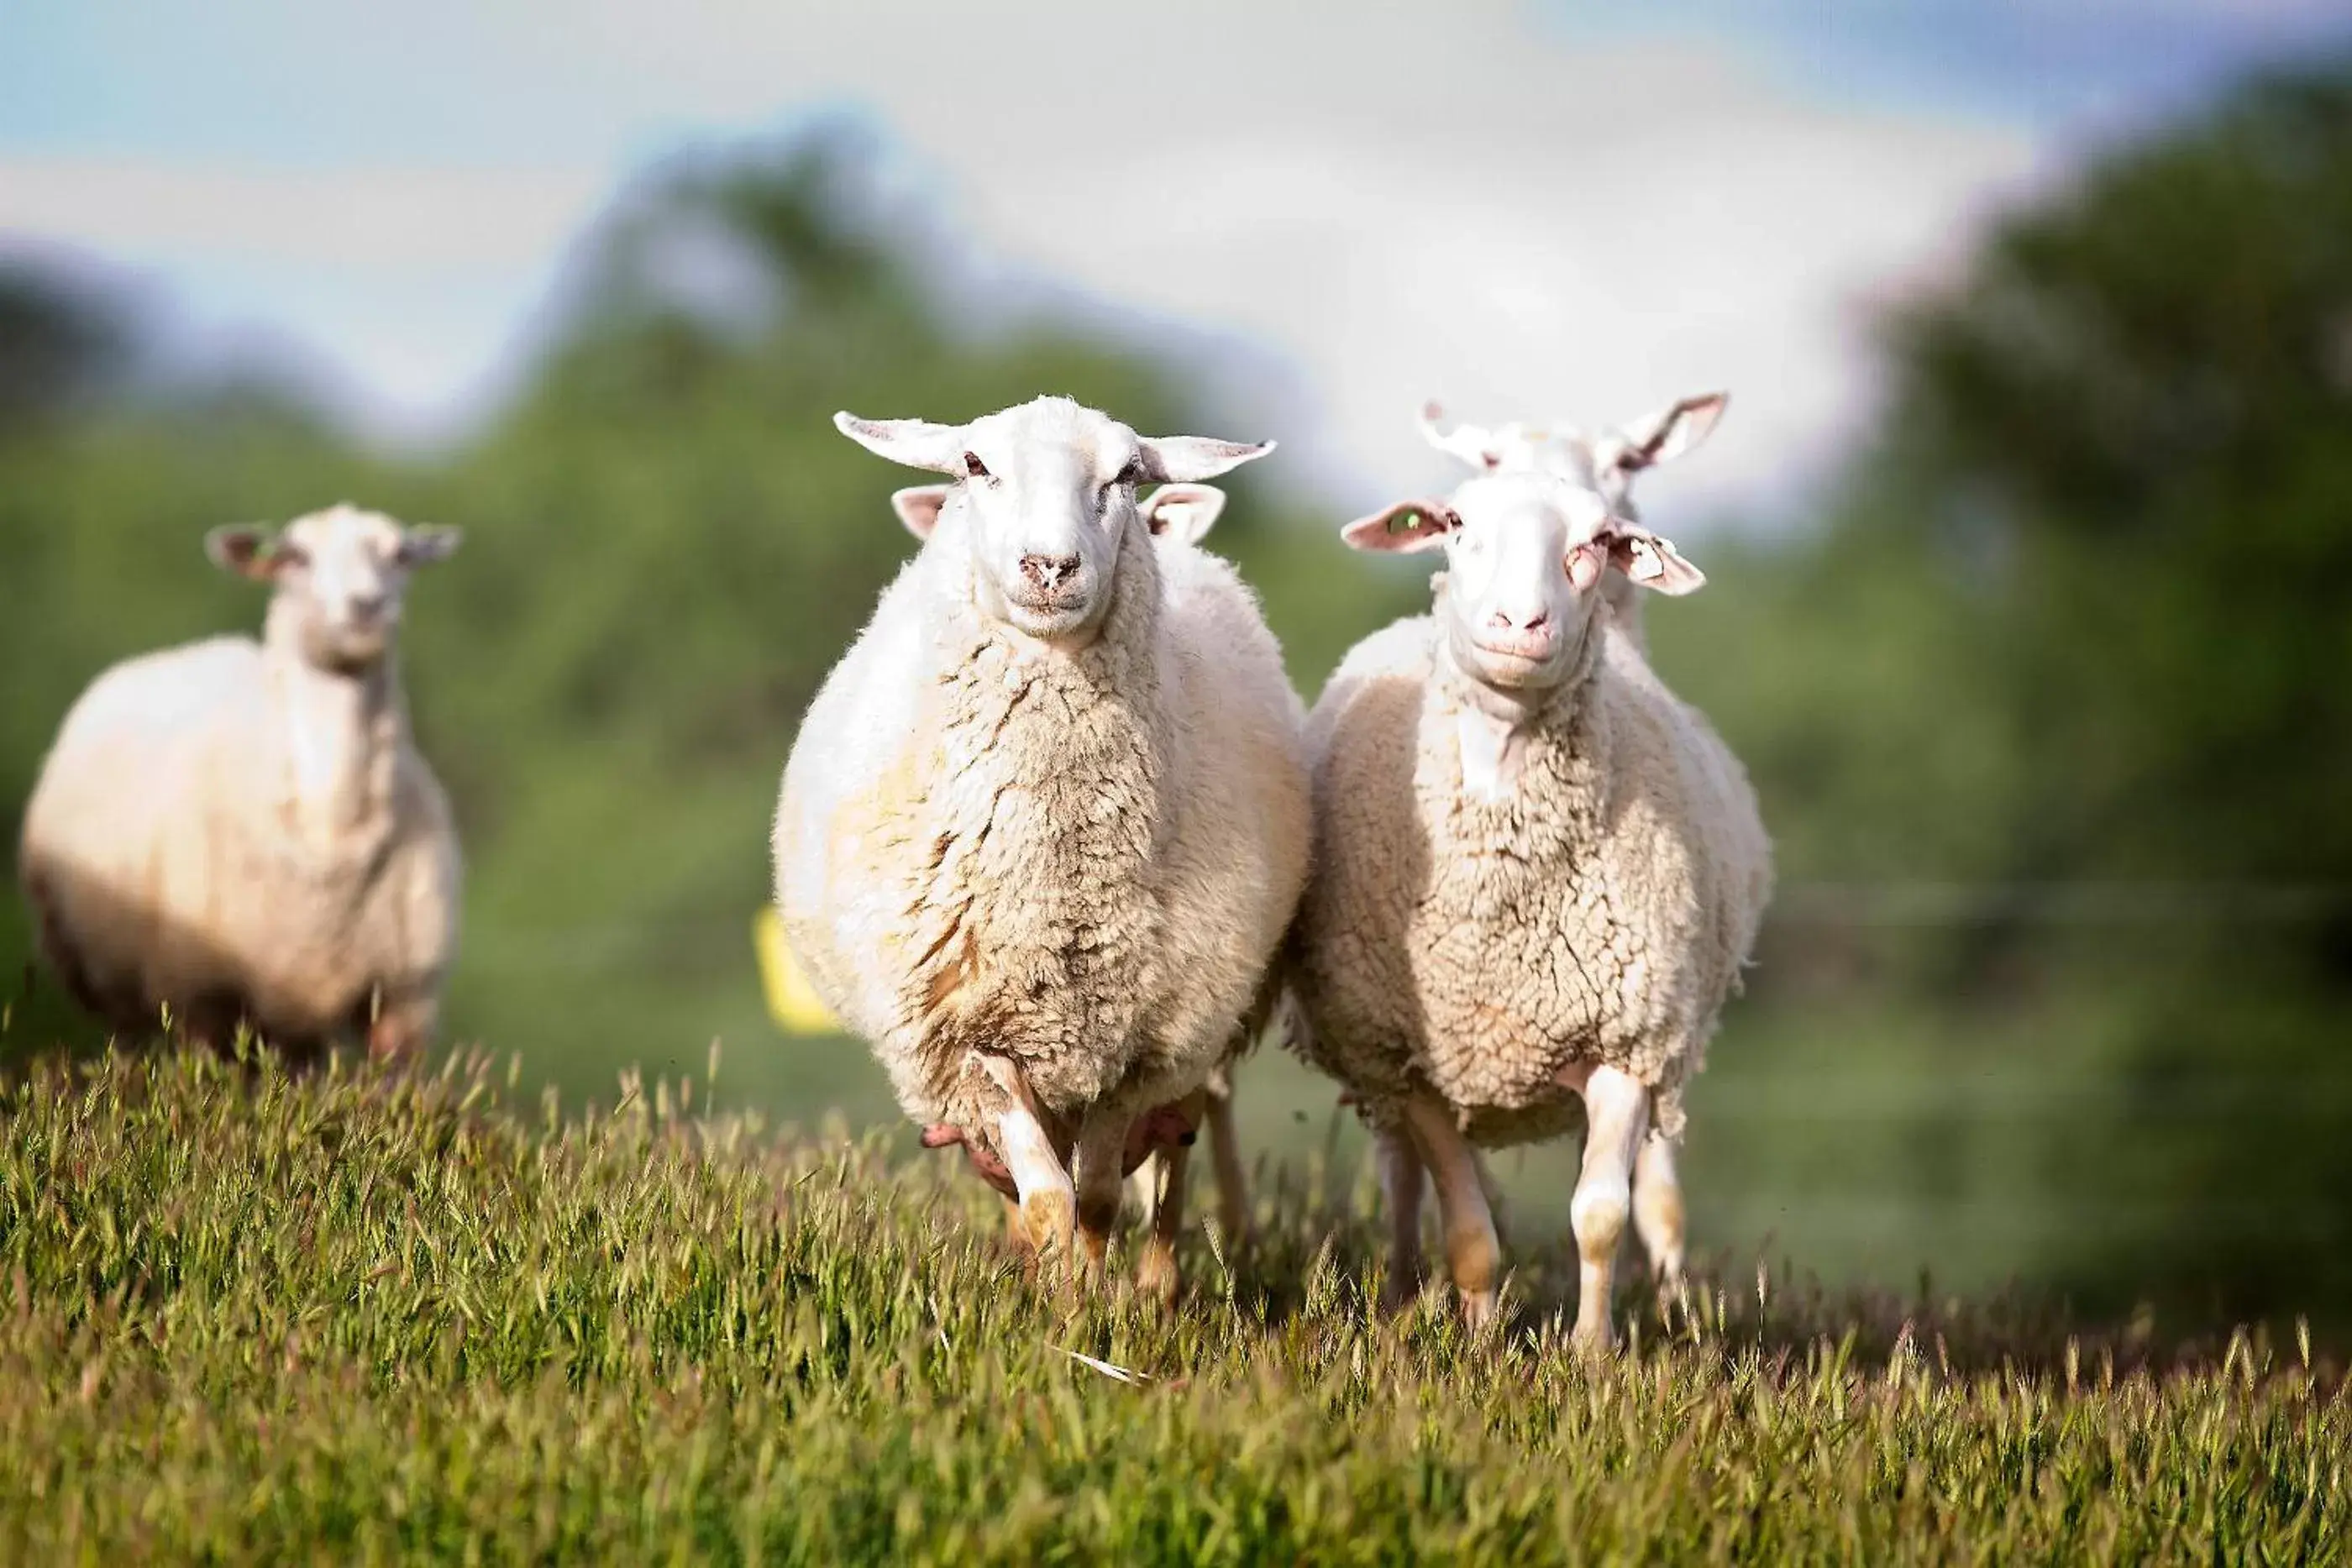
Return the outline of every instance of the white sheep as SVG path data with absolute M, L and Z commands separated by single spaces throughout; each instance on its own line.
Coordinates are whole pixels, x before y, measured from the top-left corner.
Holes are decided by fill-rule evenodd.
M 1444 413 L 1435 401 L 1424 405 L 1418 423 L 1425 440 L 1482 472 L 1538 471 L 1553 473 L 1598 491 L 1614 517 L 1637 523 L 1642 519 L 1631 492 L 1635 476 L 1694 448 L 1711 434 L 1728 404 L 1727 392 L 1688 395 L 1626 424 L 1589 434 L 1563 421 L 1544 427 L 1516 421 L 1490 428 L 1459 423 L 1449 432 L 1439 427 Z M 1636 1170 L 1633 1198 L 1655 1274 L 1670 1293 L 1681 1291 L 1684 1258 L 1685 1207 L 1672 1146 L 1661 1141 L 1646 1146 Z M 1617 626 L 1646 657 L 1648 650 L 1641 590 L 1613 565 L 1605 572 L 1600 591 Z
M 1003 1166 L 1017 1197 L 1017 1233 L 1095 1274 L 1118 1207 L 1129 1134 L 1156 1106 L 1198 1103 L 1257 997 L 1304 883 L 1309 825 L 1300 708 L 1255 601 L 1226 564 L 1181 538 L 1153 538 L 1151 519 L 1205 500 L 1190 482 L 1215 476 L 1271 448 L 1192 437 L 1149 438 L 1066 399 L 1044 398 L 959 426 L 836 416 L 842 431 L 886 458 L 959 476 L 896 497 L 901 517 L 928 538 L 809 708 L 785 770 L 774 830 L 778 904 L 788 936 L 818 994 L 873 1049 L 911 1118 L 951 1128 Z M 1176 1201 L 1156 1213 L 1138 1270 L 1150 1289 L 1173 1291 Z M 1181 1193 L 1181 1146 L 1169 1157 Z
M 1564 423 L 1547 427 L 1515 422 L 1490 428 L 1464 424 L 1446 432 L 1438 426 L 1444 411 L 1434 401 L 1424 406 L 1418 424 L 1426 441 L 1485 473 L 1532 470 L 1554 473 L 1599 492 L 1615 516 L 1632 523 L 1641 521 L 1630 491 L 1635 476 L 1693 448 L 1710 434 L 1728 403 L 1727 392 L 1690 395 L 1624 425 L 1590 434 Z M 1623 573 L 1612 567 L 1605 575 L 1601 591 L 1621 628 L 1646 655 L 1647 648 L 1640 593 Z
M 373 1054 L 397 1057 L 430 1040 L 457 934 L 460 856 L 445 793 L 412 742 L 395 655 L 404 591 L 413 568 L 446 558 L 460 541 L 455 528 L 407 528 L 383 515 L 341 506 L 299 518 L 276 536 L 246 526 L 214 529 L 205 550 L 221 569 L 273 586 L 262 641 L 226 635 L 131 659 L 101 674 L 68 712 L 26 810 L 19 867 L 43 951 L 71 995 L 119 1032 L 152 1030 L 164 1009 L 190 1038 L 219 1044 L 244 1023 L 292 1054 L 311 1054 L 346 1029 L 362 1033 Z
M 1188 1134 L 1195 1124 L 1204 1128 L 1217 1186 L 1222 1233 L 1230 1240 L 1242 1236 L 1249 1224 L 1246 1186 L 1233 1110 L 1234 1077 L 1241 1058 L 1255 1046 L 1272 1018 L 1279 993 L 1278 977 L 1270 969 L 1268 985 L 1243 1020 L 1229 1048 L 1228 1060 L 1203 1085 L 1197 1116 L 1188 1121 L 1189 1105 L 1175 1107 L 1176 1118 L 1156 1123 L 1153 1132 L 1181 1124 Z M 1180 484 L 1157 487 L 1143 507 L 1149 530 L 1163 549 L 1197 546 L 1223 513 L 1225 493 L 1207 485 Z M 1131 1174 L 1129 1190 L 1145 1217 L 1181 1215 L 1182 1171 L 1171 1168 L 1163 1145 L 1153 1150 Z M 903 487 L 890 497 L 894 513 L 915 539 L 928 541 L 954 487 L 946 484 Z M 926 1127 L 926 1144 L 936 1148 L 962 1141 L 959 1131 L 942 1123 Z M 974 1160 L 992 1180 L 1010 1180 L 983 1151 L 974 1150 Z M 1016 1208 L 1009 1211 L 1016 1237 L 1024 1237 Z
M 1682 1094 L 1748 954 L 1769 889 L 1769 848 L 1742 769 L 1699 715 L 1675 698 L 1595 600 L 1612 563 L 1638 586 L 1685 594 L 1705 580 L 1665 540 L 1613 515 L 1599 490 L 1543 471 L 1520 470 L 1469 479 L 1449 501 L 1408 502 L 1347 526 L 1345 540 L 1360 550 L 1445 550 L 1432 615 L 1401 621 L 1358 644 L 1332 678 L 1308 721 L 1316 809 L 1315 874 L 1298 916 L 1291 977 L 1309 1020 L 1298 1049 L 1345 1084 L 1378 1131 L 1395 1237 L 1391 1294 L 1417 1283 L 1419 1202 L 1424 1170 L 1436 1180 L 1452 1275 L 1474 1322 L 1492 1312 L 1501 1258 L 1473 1150 L 1560 1134 L 1585 1114 L 1587 1140 L 1570 1210 L 1581 1263 L 1577 1340 L 1593 1349 L 1611 1343 L 1609 1299 L 1636 1164 L 1665 1160 L 1683 1129 Z M 1636 1213 L 1654 1257 L 1679 1268 L 1679 1214 Z

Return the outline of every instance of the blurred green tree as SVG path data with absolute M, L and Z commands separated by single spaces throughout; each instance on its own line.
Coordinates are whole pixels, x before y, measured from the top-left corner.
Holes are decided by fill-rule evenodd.
M 1990 1172 L 1963 1187 L 2053 1218 L 2028 1267 L 2107 1306 L 2141 1293 L 2207 1312 L 2263 1313 L 2352 1299 L 2352 628 L 2339 590 L 2352 576 L 2352 72 L 2342 68 L 2252 81 L 2205 120 L 2112 156 L 2073 189 L 2000 225 L 1960 282 L 1890 319 L 1891 412 L 1825 528 L 1721 615 L 1675 618 L 1667 666 L 1736 736 L 1778 818 L 1790 879 L 1954 881 L 1993 890 L 1899 933 L 1783 921 L 1766 970 L 1848 982 L 1866 947 L 1916 1006 L 1939 998 L 1949 1047 L 1919 1069 L 1965 1080 L 2006 1056 L 2011 1129 L 1993 1134 L 1979 1105 L 1958 1107 Z M 1822 988 L 1789 983 L 1783 1002 L 1819 1005 Z

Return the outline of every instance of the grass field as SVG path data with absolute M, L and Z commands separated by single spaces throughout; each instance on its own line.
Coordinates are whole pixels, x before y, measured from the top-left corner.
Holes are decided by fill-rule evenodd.
M 2337 1562 L 2352 1556 L 2352 1394 L 2294 1334 L 2165 1346 L 2141 1328 L 2085 1332 L 2019 1304 L 1825 1298 L 1777 1279 L 1727 1278 L 1672 1324 L 1622 1301 L 1636 1343 L 1615 1364 L 1588 1369 L 1569 1352 L 1558 1311 L 1574 1281 L 1560 1250 L 1518 1244 L 1515 1326 L 1489 1341 L 1466 1340 L 1435 1295 L 1394 1321 L 1367 1311 L 1381 1259 L 1365 1183 L 1353 1172 L 1293 1171 L 1264 1186 L 1249 1240 L 1191 1246 L 1189 1295 L 1171 1316 L 1122 1293 L 1093 1302 L 1029 1281 L 995 1244 L 993 1200 L 943 1157 L 908 1166 L 879 1138 L 778 1144 L 750 1121 L 698 1122 L 688 1091 L 652 1090 L 583 1120 L 502 1102 L 504 1075 L 462 1066 L 428 1081 L 284 1075 L 168 1055 L 40 1070 L 0 1099 L 0 1555 L 21 1563 L 170 1560 L 1300 1562 L 1730 1557 L 1850 1561 L 2055 1559 Z

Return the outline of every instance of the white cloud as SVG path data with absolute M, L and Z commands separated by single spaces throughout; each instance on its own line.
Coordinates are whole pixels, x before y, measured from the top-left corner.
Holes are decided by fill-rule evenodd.
M 407 167 L 258 169 L 177 163 L 165 158 L 50 156 L 0 158 L 0 213 L 11 229 L 64 236 L 126 256 L 371 271 L 408 277 L 541 265 L 591 214 L 604 191 L 599 171 Z
M 1290 361 L 1316 406 L 1289 412 L 1291 466 L 1351 504 L 1443 476 L 1412 434 L 1411 411 L 1435 393 L 1468 417 L 1610 420 L 1700 387 L 1731 387 L 1735 412 L 1706 452 L 1664 483 L 1674 506 L 1787 497 L 1868 408 L 1869 360 L 1853 335 L 1855 299 L 1949 261 L 1985 202 L 2034 172 L 2035 150 L 2021 131 L 1813 104 L 1739 59 L 1692 47 L 1580 44 L 1494 0 L 1419 8 L 1203 0 L 1176 11 L 1065 0 L 983 7 L 936 0 L 874 0 L 856 7 L 779 7 L 761 0 L 672 0 L 657 19 L 624 0 L 578 0 L 559 29 L 529 6 L 420 13 L 473 68 L 512 82 L 514 118 L 577 128 L 580 169 L 505 169 L 487 146 L 472 167 L 278 172 L 130 164 L 0 162 L 0 213 L 10 225 L 58 234 L 170 269 L 183 257 L 224 278 L 274 277 L 332 277 L 302 327 L 400 401 L 448 400 L 495 358 L 488 304 L 511 315 L 617 171 L 611 161 L 669 136 L 762 127 L 817 102 L 866 105 L 901 139 L 992 258 L 1148 312 L 1252 340 Z
M 592 216 L 607 191 L 609 177 L 597 171 L 364 167 L 331 170 L 213 166 L 156 158 L 0 157 L 0 236 L 67 241 L 159 277 L 193 314 L 197 335 L 287 337 L 319 350 L 362 382 L 354 413 L 382 434 L 410 439 L 438 436 L 476 411 L 522 319 L 551 278 L 563 246 Z
M 1709 450 L 1667 484 L 1693 502 L 1788 495 L 1867 410 L 1869 358 L 1853 329 L 1857 298 L 1949 261 L 1986 202 L 2034 171 L 2033 149 L 2021 131 L 1809 104 L 1734 58 L 1690 47 L 1561 44 L 1495 0 L 1418 9 L 1209 1 L 1162 25 L 1087 0 L 1034 0 L 1015 11 L 894 0 L 782 22 L 753 0 L 682 0 L 656 37 L 635 34 L 627 5 L 593 5 L 569 43 L 591 72 L 627 66 L 638 91 L 690 79 L 704 112 L 741 116 L 807 94 L 869 102 L 942 176 L 967 221 L 997 253 L 1106 297 L 1271 344 L 1298 364 L 1328 424 L 1319 438 L 1294 444 L 1349 501 L 1426 481 L 1433 473 L 1411 430 L 1411 412 L 1434 392 L 1473 417 L 1622 418 L 1694 389 L 1732 387 L 1735 411 Z M 876 37 L 919 39 L 917 50 L 877 52 Z

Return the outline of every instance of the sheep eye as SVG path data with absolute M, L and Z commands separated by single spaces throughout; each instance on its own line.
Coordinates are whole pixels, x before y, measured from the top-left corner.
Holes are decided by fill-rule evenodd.
M 967 451 L 962 455 L 962 465 L 967 477 L 978 479 L 991 478 L 990 471 L 976 454 Z
M 1139 460 L 1131 458 L 1122 468 L 1112 482 L 1116 486 L 1132 486 L 1140 483 L 1143 478 Z

